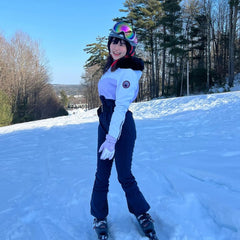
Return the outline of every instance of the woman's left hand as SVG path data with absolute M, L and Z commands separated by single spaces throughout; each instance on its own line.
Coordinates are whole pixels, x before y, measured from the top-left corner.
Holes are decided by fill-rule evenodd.
M 99 153 L 102 152 L 101 156 L 100 157 L 101 160 L 107 160 L 105 159 L 111 160 L 113 159 L 115 151 L 115 146 L 117 139 L 107 134 L 106 136 L 106 140 L 104 142 L 100 147 L 99 149 Z

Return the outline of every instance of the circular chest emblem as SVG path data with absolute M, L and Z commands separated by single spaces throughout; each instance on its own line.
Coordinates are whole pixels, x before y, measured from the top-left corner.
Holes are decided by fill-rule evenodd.
M 123 88 L 129 88 L 130 86 L 130 82 L 126 80 L 126 82 L 125 80 L 122 84 Z

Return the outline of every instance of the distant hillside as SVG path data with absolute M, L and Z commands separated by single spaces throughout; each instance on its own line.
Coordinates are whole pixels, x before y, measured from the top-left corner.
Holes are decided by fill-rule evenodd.
M 72 85 L 56 84 L 52 84 L 53 87 L 57 94 L 58 95 L 60 95 L 60 93 L 63 89 L 68 96 L 71 95 L 71 96 L 78 95 L 82 95 L 83 91 L 83 87 L 80 85 Z

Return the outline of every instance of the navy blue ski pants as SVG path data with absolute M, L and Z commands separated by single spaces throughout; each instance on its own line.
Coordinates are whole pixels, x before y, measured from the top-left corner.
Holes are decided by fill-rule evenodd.
M 115 146 L 115 163 L 118 176 L 118 180 L 124 190 L 127 201 L 128 208 L 130 212 L 137 216 L 148 211 L 150 207 L 137 185 L 137 183 L 131 171 L 133 151 L 136 137 L 136 130 L 134 120 L 130 111 L 126 113 L 125 121 L 122 127 L 121 135 Z M 92 193 L 91 202 L 91 214 L 98 219 L 104 219 L 108 214 L 108 202 L 107 195 L 109 188 L 109 180 L 113 163 L 113 160 L 100 160 L 100 153 L 98 153 L 97 164 L 97 168 L 95 176 L 95 180 Z M 106 100 L 102 97 L 100 97 L 103 105 L 98 111 L 99 118 L 98 135 L 98 150 L 105 139 L 106 135 L 108 132 L 109 126 L 115 103 L 113 100 Z

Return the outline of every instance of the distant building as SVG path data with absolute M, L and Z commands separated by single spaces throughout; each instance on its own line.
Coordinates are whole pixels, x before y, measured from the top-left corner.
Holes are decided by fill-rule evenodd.
M 72 96 L 68 96 L 69 101 L 68 104 L 68 109 L 75 109 L 79 108 L 86 109 L 87 107 L 86 100 L 84 96 L 82 95 L 76 95 Z

